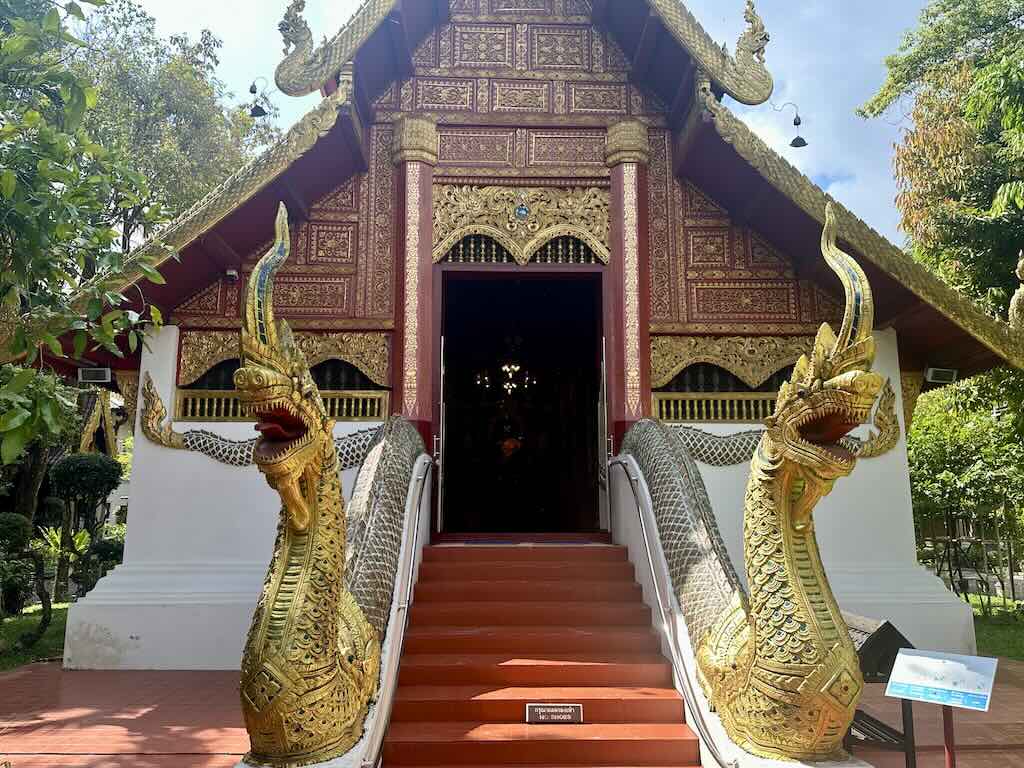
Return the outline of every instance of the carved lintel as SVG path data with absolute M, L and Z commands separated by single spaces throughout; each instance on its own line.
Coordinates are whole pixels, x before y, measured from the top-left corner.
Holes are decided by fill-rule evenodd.
M 649 163 L 650 151 L 649 133 L 647 125 L 637 120 L 624 120 L 609 127 L 607 135 L 606 156 L 606 163 L 610 168 L 624 163 L 635 163 L 645 165 Z
M 437 125 L 433 120 L 405 115 L 398 118 L 395 122 L 392 149 L 392 159 L 395 164 L 416 161 L 425 163 L 432 166 L 436 166 L 438 161 L 438 138 Z
M 652 369 L 652 387 L 656 389 L 667 385 L 684 369 L 698 363 L 712 364 L 727 370 L 753 389 L 759 387 L 775 373 L 796 363 L 801 355 L 811 353 L 814 339 L 808 336 L 759 337 L 655 336 L 651 339 Z
M 178 386 L 186 386 L 192 384 L 215 366 L 227 360 L 240 358 L 239 333 L 228 331 L 186 331 L 181 333 Z
M 349 363 L 357 368 L 376 384 L 387 387 L 390 382 L 390 348 L 387 333 L 358 333 L 342 332 L 323 334 L 296 334 L 296 343 L 304 354 L 310 368 L 330 359 L 338 359 Z
M 433 190 L 434 207 L 433 260 L 438 263 L 458 241 L 469 235 L 479 234 L 494 238 L 521 264 L 527 264 L 538 250 L 554 238 L 570 235 L 584 241 L 604 264 L 608 262 L 610 251 L 609 215 L 610 199 L 609 190 L 595 187 L 577 188 L 488 186 L 483 187 L 437 184 Z

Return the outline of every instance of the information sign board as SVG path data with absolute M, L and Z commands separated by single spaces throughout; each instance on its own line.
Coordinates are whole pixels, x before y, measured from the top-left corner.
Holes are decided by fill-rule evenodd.
M 901 649 L 898 655 L 887 686 L 886 695 L 891 697 L 985 712 L 989 710 L 998 660 L 993 658 L 977 657 L 909 649 Z

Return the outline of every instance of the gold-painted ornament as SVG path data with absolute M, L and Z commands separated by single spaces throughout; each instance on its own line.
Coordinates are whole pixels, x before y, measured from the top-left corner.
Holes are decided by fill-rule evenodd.
M 361 737 L 369 703 L 379 684 L 380 641 L 344 584 L 346 523 L 333 428 L 306 362 L 285 321 L 275 321 L 273 309 L 273 278 L 290 253 L 287 212 L 282 204 L 277 217 L 277 241 L 255 268 L 247 287 L 241 340 L 242 366 L 234 377 L 245 411 L 257 419 L 260 433 L 252 458 L 283 502 L 273 558 L 246 642 L 241 671 L 241 701 L 251 748 L 244 761 L 249 765 L 288 768 L 327 761 L 347 753 Z
M 699 645 L 697 656 L 702 686 L 732 740 L 751 753 L 768 758 L 819 760 L 839 757 L 863 687 L 858 657 L 823 568 L 814 531 L 813 509 L 839 479 L 852 473 L 858 456 L 842 443 L 849 431 L 868 421 L 884 380 L 870 370 L 874 359 L 873 297 L 861 266 L 836 246 L 836 218 L 829 206 L 821 244 L 824 258 L 843 283 L 846 299 L 844 319 L 837 335 L 827 323 L 820 328 L 812 352 L 799 358 L 791 380 L 782 386 L 776 407 L 753 459 L 745 498 L 744 549 L 750 595 L 735 591 L 732 601 Z

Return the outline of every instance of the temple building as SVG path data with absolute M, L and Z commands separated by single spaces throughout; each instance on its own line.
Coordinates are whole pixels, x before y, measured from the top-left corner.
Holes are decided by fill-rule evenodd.
M 252 464 L 253 419 L 245 417 L 235 385 L 245 290 L 257 261 L 273 246 L 275 214 L 282 202 L 290 215 L 290 255 L 275 277 L 274 309 L 294 330 L 339 439 L 379 427 L 395 414 L 411 421 L 437 466 L 428 500 L 433 541 L 600 541 L 610 529 L 609 463 L 634 423 L 656 417 L 702 450 L 696 456 L 725 546 L 742 574 L 744 490 L 755 443 L 800 355 L 810 352 L 822 322 L 839 328 L 847 303 L 843 287 L 821 256 L 828 196 L 753 133 L 726 103 L 764 104 L 774 87 L 764 59 L 769 36 L 751 3 L 735 54 L 715 43 L 679 0 L 367 0 L 346 27 L 317 49 L 294 1 L 281 25 L 290 53 L 277 72 L 280 90 L 296 95 L 320 90 L 323 100 L 260 158 L 237 172 L 160 235 L 180 256 L 162 263 L 165 286 L 134 279 L 168 321 L 145 350 L 120 360 L 95 354 L 136 416 L 125 561 L 69 610 L 65 663 L 72 668 L 236 669 L 273 545 L 280 504 Z M 1024 365 L 1024 343 L 1003 323 L 988 317 L 840 205 L 833 202 L 839 246 L 861 264 L 874 294 L 875 371 L 887 384 L 871 421 L 855 432 L 860 459 L 852 478 L 840 480 L 814 516 L 823 562 L 842 609 L 891 622 L 920 648 L 973 651 L 972 612 L 917 562 L 905 434 L 919 394 L 951 371 L 962 378 L 1002 364 Z M 344 494 L 352 496 L 358 461 L 342 474 Z

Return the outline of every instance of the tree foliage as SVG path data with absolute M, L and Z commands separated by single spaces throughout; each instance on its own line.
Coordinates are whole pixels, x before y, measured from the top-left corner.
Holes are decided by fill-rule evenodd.
M 80 453 L 68 456 L 55 463 L 51 470 L 50 475 L 56 494 L 67 502 L 76 506 L 78 514 L 89 520 L 95 520 L 95 511 L 118 486 L 121 481 L 123 469 L 119 462 L 105 455 L 96 453 Z M 87 523 L 86 527 L 95 537 L 96 522 L 91 525 Z
M 918 27 L 906 34 L 898 51 L 886 59 L 887 77 L 879 92 L 861 108 L 860 114 L 867 117 L 878 117 L 904 97 L 916 95 L 935 73 L 950 64 L 974 63 L 988 58 L 993 51 L 1006 50 L 1019 43 L 1019 33 L 1024 24 L 1024 0 L 933 0 L 921 13 Z
M 43 448 L 56 444 L 75 432 L 80 420 L 77 409 L 77 392 L 60 381 L 56 376 L 14 365 L 0 366 L 0 453 L 4 465 L 9 465 L 21 456 L 26 446 L 36 442 Z
M 75 353 L 80 357 L 90 343 L 120 356 L 116 337 L 127 331 L 135 348 L 141 315 L 116 309 L 125 299 L 113 288 L 126 269 L 119 232 L 110 225 L 108 207 L 112 198 L 120 205 L 135 205 L 149 195 L 146 180 L 119 155 L 112 153 L 94 140 L 83 125 L 86 114 L 97 105 L 98 91 L 66 65 L 67 48 L 76 46 L 55 4 L 38 20 L 31 15 L 38 3 L 8 2 L 0 23 L 0 296 L 11 332 L 10 354 L 27 354 L 31 363 L 40 345 L 45 345 L 55 357 L 65 355 L 58 338 L 73 331 Z M 68 14 L 82 16 L 81 7 L 71 1 L 63 7 Z M 158 221 L 159 209 L 147 209 L 149 219 Z
M 154 206 L 172 217 L 179 215 L 279 135 L 272 122 L 254 120 L 243 107 L 232 103 L 233 96 L 215 73 L 222 42 L 206 29 L 195 42 L 183 34 L 163 39 L 156 34 L 155 21 L 133 0 L 113 0 L 89 16 L 81 34 L 87 45 L 74 53 L 74 69 L 94 81 L 98 105 L 85 116 L 85 126 L 106 148 L 131 156 L 133 168 L 148 179 L 147 189 L 131 206 L 123 206 L 118 199 L 110 199 L 108 207 L 122 237 L 122 246 L 125 250 L 143 234 L 150 234 L 154 225 L 145 215 Z

